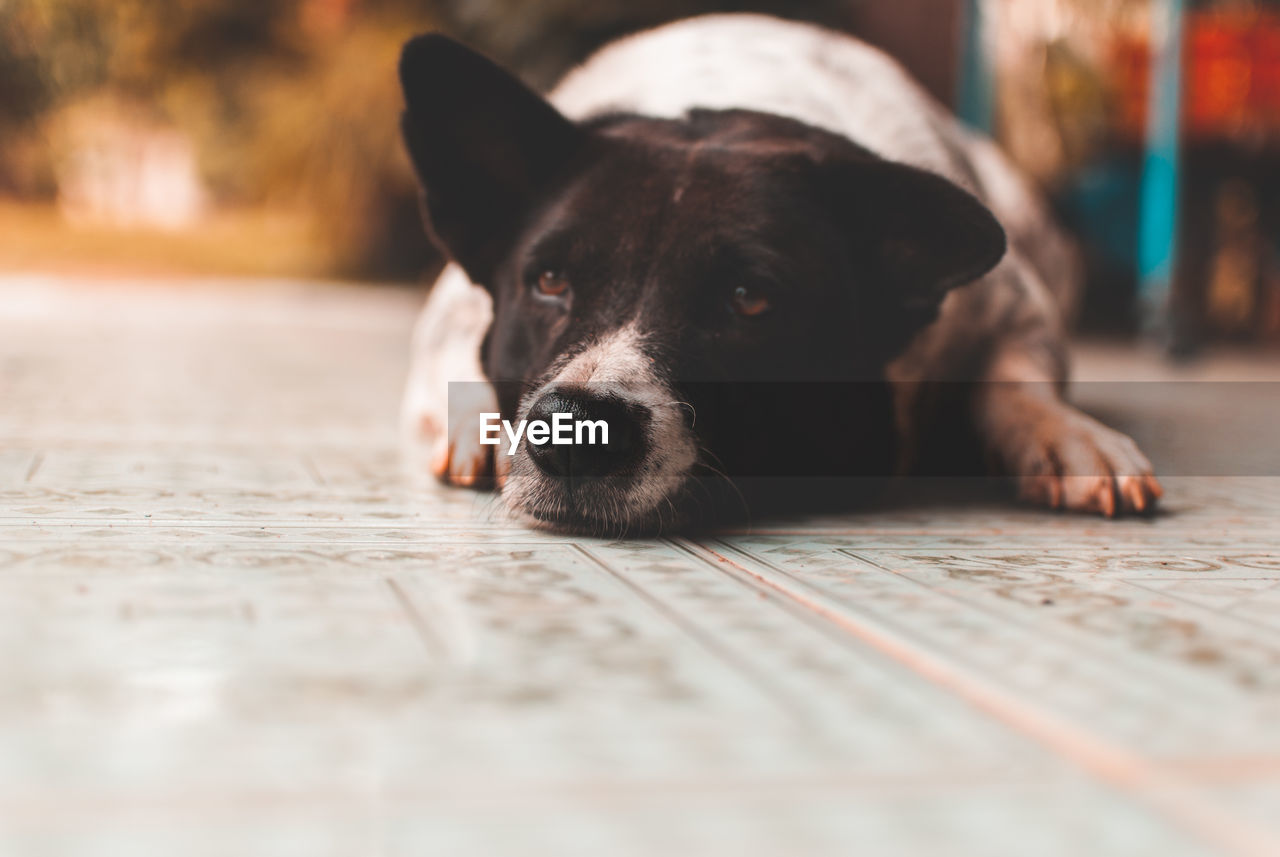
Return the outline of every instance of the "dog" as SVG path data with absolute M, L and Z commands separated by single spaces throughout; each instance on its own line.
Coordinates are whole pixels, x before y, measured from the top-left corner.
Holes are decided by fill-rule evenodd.
M 585 61 L 544 99 L 488 59 L 438 33 L 419 36 L 405 46 L 400 64 L 403 138 L 419 179 L 428 234 L 449 258 L 414 330 L 412 364 L 402 409 L 406 433 L 431 450 L 430 470 L 459 487 L 499 484 L 505 505 L 531 523 L 569 531 L 631 533 L 682 525 L 709 500 L 690 487 L 731 459 L 751 475 L 777 475 L 799 460 L 845 474 L 909 472 L 942 419 L 937 391 L 963 391 L 942 428 L 967 427 L 993 471 L 1011 478 L 1021 498 L 1044 506 L 1110 515 L 1149 512 L 1163 491 L 1136 444 L 1066 403 L 1066 327 L 1081 279 L 1076 255 L 1041 201 L 992 142 L 961 125 L 885 54 L 845 34 L 759 15 L 727 14 L 687 19 L 616 41 Z M 608 422 L 615 436 L 597 448 L 486 441 L 479 429 L 485 418 L 529 420 L 559 413 Z

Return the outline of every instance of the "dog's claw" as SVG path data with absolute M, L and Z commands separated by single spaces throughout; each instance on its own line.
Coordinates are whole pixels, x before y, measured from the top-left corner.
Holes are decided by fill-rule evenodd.
M 473 488 L 480 486 L 492 475 L 493 458 L 489 448 L 480 446 L 476 443 L 466 444 L 455 438 L 444 438 L 437 442 L 436 450 L 431 459 L 431 470 L 433 475 L 444 483 L 460 487 Z
M 1116 512 L 1116 504 L 1114 487 L 1111 480 L 1106 480 L 1099 493 L 1099 504 L 1100 510 L 1105 517 L 1110 518 L 1114 517 Z
M 429 464 L 429 468 L 432 475 L 439 479 L 446 481 L 449 467 L 450 455 L 449 445 L 447 440 L 442 440 L 436 444 L 430 457 Z
M 469 488 L 486 488 L 494 474 L 494 464 L 493 447 L 480 445 L 478 435 L 463 431 L 464 421 L 456 421 L 445 430 L 442 420 L 425 414 L 414 422 L 418 434 L 411 441 L 428 450 L 427 467 L 432 476 L 447 485 Z
M 1164 493 L 1146 458 L 1128 437 L 1108 428 L 1077 411 L 1063 406 L 1058 412 L 1047 416 L 1026 434 L 1026 446 L 1006 458 L 1018 479 L 1020 498 L 1052 508 L 1095 513 L 1112 519 L 1125 514 L 1143 514 L 1152 510 Z
M 1149 502 L 1143 483 L 1149 480 L 1145 477 L 1130 477 L 1126 476 L 1119 479 L 1123 494 L 1127 502 L 1128 508 L 1137 513 L 1142 513 L 1148 508 Z M 1154 502 L 1155 498 L 1160 496 L 1155 492 L 1150 502 Z M 1158 483 L 1153 483 L 1158 492 Z

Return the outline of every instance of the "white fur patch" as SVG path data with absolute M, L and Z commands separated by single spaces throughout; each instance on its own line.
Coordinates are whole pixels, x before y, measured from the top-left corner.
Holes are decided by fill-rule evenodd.
M 939 123 L 952 124 L 944 112 L 890 56 L 853 38 L 817 26 L 751 14 L 719 14 L 683 20 L 619 40 L 605 47 L 565 78 L 549 97 L 569 117 L 579 119 L 610 112 L 630 112 L 660 118 L 679 118 L 694 108 L 755 110 L 792 118 L 845 136 L 886 157 L 942 172 L 954 172 L 939 136 Z
M 486 291 L 473 284 L 459 266 L 449 265 L 437 281 L 414 328 L 410 370 L 401 405 L 401 431 L 407 450 L 416 455 L 425 448 L 430 468 L 440 477 L 465 484 L 483 470 L 488 451 L 481 447 L 473 427 L 480 413 L 497 410 L 496 399 L 483 371 L 478 348 L 492 320 L 492 300 Z M 464 384 L 450 402 L 450 382 Z
M 533 404 L 544 394 L 557 387 L 580 387 L 595 392 L 616 396 L 648 409 L 651 415 L 646 437 L 647 451 L 636 478 L 612 496 L 608 507 L 572 510 L 578 515 L 609 525 L 622 526 L 649 514 L 674 494 L 687 477 L 697 458 L 697 445 L 693 433 L 684 423 L 682 405 L 669 385 L 656 374 L 652 358 L 644 350 L 644 336 L 632 323 L 614 332 L 553 368 L 553 379 L 526 396 L 521 404 L 520 418 L 525 418 Z M 548 479 L 526 455 L 514 458 L 504 489 L 504 499 L 513 510 L 522 510 L 553 517 L 563 510 L 554 507 L 563 501 L 557 491 L 549 490 Z

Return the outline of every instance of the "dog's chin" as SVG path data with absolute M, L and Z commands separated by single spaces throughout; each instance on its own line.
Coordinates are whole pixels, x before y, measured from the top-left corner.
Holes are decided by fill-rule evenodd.
M 511 512 L 540 528 L 562 533 L 615 538 L 649 536 L 680 529 L 689 522 L 683 500 L 688 476 L 668 477 L 659 485 L 649 485 L 639 488 L 633 480 L 609 478 L 597 479 L 569 479 L 521 473 L 508 479 L 503 492 L 504 501 Z

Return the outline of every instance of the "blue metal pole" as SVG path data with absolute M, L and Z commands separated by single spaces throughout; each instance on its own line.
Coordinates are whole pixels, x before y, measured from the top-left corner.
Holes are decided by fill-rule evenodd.
M 1153 333 L 1177 335 L 1172 329 L 1171 298 L 1176 259 L 1180 165 L 1180 131 L 1183 33 L 1185 0 L 1156 0 L 1152 6 L 1152 62 L 1147 117 L 1146 140 L 1140 197 L 1140 218 L 1138 236 L 1138 310 L 1145 330 Z
M 994 126 L 994 71 L 984 42 L 985 24 L 982 6 L 985 0 L 965 0 L 962 12 L 962 38 L 959 75 L 956 97 L 956 112 L 960 118 L 973 127 L 990 134 Z

